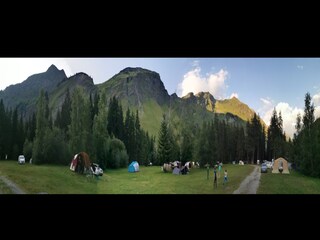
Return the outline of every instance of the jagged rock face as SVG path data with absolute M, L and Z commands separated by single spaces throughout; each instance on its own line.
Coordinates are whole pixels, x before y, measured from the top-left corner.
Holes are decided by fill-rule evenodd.
M 194 95 L 193 92 L 189 92 L 187 95 L 182 97 L 183 101 L 184 99 L 186 103 L 191 104 L 195 104 L 197 103 L 197 99 Z
M 168 103 L 170 97 L 162 82 L 158 73 L 141 68 L 126 68 L 106 82 L 104 84 L 103 88 L 105 88 L 108 96 L 121 98 L 128 99 L 129 105 L 136 105 L 140 106 L 141 104 L 149 99 L 155 99 L 158 104 L 162 105 Z
M 191 92 L 182 98 L 187 104 L 195 104 L 199 105 L 203 108 L 205 108 L 209 111 L 213 112 L 216 100 L 214 98 L 209 92 L 200 92 L 195 95 Z
M 74 88 L 78 85 L 83 87 L 86 88 L 90 88 L 94 87 L 94 83 L 92 78 L 85 73 L 81 72 L 80 72 L 68 78 L 66 78 L 57 85 L 58 88 L 62 86 L 67 84 L 71 86 L 68 87 Z
M 208 110 L 213 112 L 214 110 L 215 103 L 216 101 L 212 95 L 208 92 L 198 92 L 200 93 L 196 94 L 197 100 L 197 104 L 198 104 L 203 107 L 204 107 Z
M 55 118 L 58 110 L 61 109 L 63 103 L 65 99 L 67 91 L 68 88 L 71 96 L 76 87 L 79 86 L 83 88 L 85 92 L 89 95 L 93 95 L 96 91 L 96 86 L 95 86 L 92 78 L 85 73 L 81 72 L 80 72 L 68 78 L 66 78 L 58 84 L 56 89 L 53 91 L 49 97 L 49 101 L 50 99 L 54 99 L 56 101 L 50 101 L 49 105 L 52 110 L 52 115 L 54 120 Z

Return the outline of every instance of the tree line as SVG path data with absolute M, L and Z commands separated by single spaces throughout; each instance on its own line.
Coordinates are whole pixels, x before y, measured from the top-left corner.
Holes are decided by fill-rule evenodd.
M 78 87 L 73 92 L 72 97 L 68 89 L 64 101 L 54 120 L 49 108 L 49 98 L 47 92 L 41 91 L 38 99 L 36 114 L 26 121 L 22 122 L 22 116 L 19 120 L 17 111 L 5 110 L 1 100 L 0 107 L 0 128 L 3 133 L 0 140 L 0 159 L 4 159 L 6 153 L 9 159 L 15 159 L 23 152 L 27 159 L 32 158 L 35 164 L 49 163 L 60 164 L 69 164 L 70 160 L 74 154 L 83 151 L 88 152 L 92 159 L 100 164 L 102 168 L 114 168 L 123 167 L 133 160 L 137 160 L 140 164 L 147 165 L 151 163 L 155 165 L 161 165 L 166 162 L 179 160 L 184 163 L 188 161 L 198 161 L 202 166 L 208 163 L 212 163 L 217 161 L 225 163 L 241 160 L 252 163 L 259 159 L 271 159 L 280 154 L 286 155 L 286 147 L 285 134 L 283 134 L 281 112 L 278 116 L 275 110 L 267 133 L 259 117 L 255 114 L 244 126 L 240 124 L 229 124 L 224 120 L 218 120 L 217 115 L 211 122 L 203 122 L 202 126 L 193 131 L 191 127 L 192 123 L 181 123 L 179 127 L 170 123 L 170 119 L 164 115 L 156 143 L 155 136 L 151 136 L 141 128 L 138 110 L 134 112 L 129 108 L 124 112 L 120 103 L 115 97 L 108 99 L 105 93 L 87 96 L 82 88 Z
M 69 164 L 74 154 L 83 151 L 87 152 L 93 161 L 97 162 L 103 169 L 110 168 L 126 167 L 130 161 L 137 160 L 141 164 L 147 165 L 151 162 L 156 163 L 155 137 L 151 136 L 141 128 L 138 110 L 135 113 L 128 108 L 124 119 L 121 103 L 114 97 L 109 100 L 104 93 L 91 96 L 87 96 L 82 88 L 77 87 L 71 95 L 68 88 L 65 99 L 54 120 L 52 114 L 49 109 L 49 98 L 47 93 L 42 90 L 38 98 L 36 113 L 29 119 L 23 122 L 21 115 L 19 120 L 17 110 L 11 111 L 4 108 L 3 100 L 0 103 L 0 129 L 1 133 L 0 144 L 0 159 L 17 159 L 18 155 L 23 153 L 28 161 L 31 157 L 34 164 Z
M 302 117 L 300 114 L 297 115 L 295 129 L 296 127 L 296 133 L 294 134 L 292 146 L 291 150 L 290 155 L 295 166 L 297 170 L 301 171 L 303 174 L 315 177 L 320 177 L 320 119 L 315 120 L 314 112 L 315 110 L 314 104 L 311 101 L 311 97 L 309 93 L 306 93 L 304 102 L 305 103 L 304 113 Z
M 230 124 L 216 116 L 210 121 L 204 122 L 198 127 L 191 127 L 192 123 L 183 122 L 178 125 L 170 123 L 170 118 L 164 114 L 157 140 L 141 127 L 138 111 L 133 111 L 129 108 L 124 112 L 118 98 L 108 98 L 105 93 L 87 96 L 82 88 L 78 87 L 71 93 L 67 90 L 66 97 L 54 120 L 49 107 L 49 98 L 47 92 L 41 91 L 37 103 L 37 111 L 28 119 L 23 121 L 22 115 L 18 113 L 17 109 L 6 109 L 2 100 L 0 100 L 0 159 L 17 159 L 18 155 L 23 153 L 28 161 L 31 157 L 35 164 L 51 163 L 56 164 L 69 164 L 74 154 L 83 151 L 88 152 L 92 160 L 100 164 L 102 168 L 111 168 L 126 167 L 130 161 L 136 160 L 141 164 L 146 165 L 150 164 L 157 165 L 178 160 L 184 163 L 188 161 L 198 161 L 202 167 L 208 163 L 212 164 L 218 162 L 229 163 L 240 160 L 250 163 L 254 163 L 258 160 L 269 160 L 284 157 L 294 164 L 298 170 L 308 175 L 320 177 L 320 121 L 315 121 L 314 112 L 314 106 L 311 102 L 310 94 L 306 93 L 304 116 L 297 115 L 296 130 L 293 139 L 287 138 L 283 128 L 283 120 L 281 114 L 274 109 L 269 126 L 266 130 L 259 116 L 255 114 L 244 125 L 236 122 Z
M 211 122 L 203 122 L 202 126 L 198 128 L 190 125 L 185 125 L 178 130 L 173 128 L 168 117 L 164 114 L 158 138 L 158 160 L 160 164 L 167 162 L 179 160 L 183 163 L 190 161 L 197 161 L 202 167 L 208 163 L 212 165 L 217 162 L 228 163 L 243 161 L 249 163 L 256 163 L 257 160 L 269 160 L 274 159 L 280 156 L 289 157 L 289 143 L 283 130 L 283 123 L 281 113 L 278 114 L 274 108 L 273 114 L 270 120 L 270 127 L 266 130 L 259 116 L 254 114 L 252 118 L 247 121 L 245 125 L 238 123 L 227 124 L 226 120 L 220 120 L 216 114 Z

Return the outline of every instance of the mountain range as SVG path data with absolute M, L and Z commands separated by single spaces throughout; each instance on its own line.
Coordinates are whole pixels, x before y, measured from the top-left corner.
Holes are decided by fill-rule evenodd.
M 201 92 L 196 94 L 190 93 L 180 98 L 175 94 L 169 95 L 158 73 L 142 68 L 133 68 L 129 67 L 124 69 L 110 79 L 100 84 L 94 84 L 93 79 L 85 73 L 81 72 L 69 77 L 66 76 L 64 70 L 60 70 L 52 64 L 45 73 L 34 74 L 21 83 L 9 86 L 4 90 L 0 92 L 0 99 L 3 99 L 4 105 L 8 108 L 17 108 L 24 118 L 28 118 L 36 109 L 36 104 L 41 88 L 48 93 L 49 101 L 49 105 L 54 119 L 58 110 L 61 107 L 66 95 L 67 89 L 72 93 L 77 86 L 83 87 L 86 93 L 91 96 L 105 90 L 108 99 L 115 96 L 120 100 L 124 113 L 128 107 L 134 111 L 138 110 L 142 127 L 151 134 L 157 136 L 164 112 L 169 118 L 171 123 L 178 128 L 182 125 L 189 125 L 196 128 L 205 120 L 213 120 L 215 113 L 219 119 L 225 119 L 228 123 L 241 124 L 244 126 L 247 120 L 252 118 L 255 112 L 250 107 L 234 97 L 230 99 L 220 100 L 215 99 L 209 92 Z

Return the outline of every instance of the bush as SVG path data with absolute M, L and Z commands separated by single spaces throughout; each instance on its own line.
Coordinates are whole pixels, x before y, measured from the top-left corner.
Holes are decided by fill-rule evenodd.
M 40 162 L 44 163 L 48 163 L 61 164 L 65 165 L 69 164 L 72 157 L 72 155 L 68 145 L 65 141 L 65 136 L 62 130 L 59 129 L 55 127 L 51 130 L 47 130 L 47 133 L 44 139 L 44 159 Z
M 93 155 L 93 159 L 97 159 L 95 160 L 104 171 L 107 166 L 107 159 L 109 158 L 110 144 L 110 139 L 109 137 L 105 138 L 100 138 L 96 137 L 94 140 L 95 150 L 95 154 Z
M 28 139 L 26 139 L 24 143 L 23 151 L 24 157 L 25 155 L 26 163 L 32 156 L 33 143 L 28 141 Z
M 127 167 L 128 163 L 128 158 L 129 158 L 124 144 L 122 141 L 116 138 L 115 138 L 110 141 L 110 143 L 109 156 L 106 164 L 108 168 L 112 168 Z

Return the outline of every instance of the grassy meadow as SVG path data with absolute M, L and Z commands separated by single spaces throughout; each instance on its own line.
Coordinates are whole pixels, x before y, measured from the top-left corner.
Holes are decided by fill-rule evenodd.
M 222 170 L 220 179 L 218 179 L 218 187 L 213 189 L 213 171 L 211 167 L 209 179 L 207 181 L 207 169 L 191 169 L 190 173 L 186 175 L 174 175 L 171 173 L 163 173 L 159 166 L 145 167 L 140 167 L 140 172 L 134 173 L 128 173 L 127 169 L 111 170 L 107 169 L 102 177 L 98 179 L 90 179 L 83 175 L 79 175 L 69 170 L 69 166 L 37 165 L 30 164 L 20 165 L 15 161 L 0 161 L 0 175 L 4 176 L 16 183 L 19 187 L 27 193 L 34 194 L 34 193 L 45 192 L 51 194 L 230 194 L 239 187 L 242 180 L 253 170 L 253 166 L 249 165 L 243 166 L 225 164 Z M 224 186 L 222 185 L 223 177 L 223 171 L 226 167 L 228 171 L 229 182 Z
M 291 170 L 289 174 L 272 174 L 269 168 L 267 173 L 261 174 L 260 185 L 258 189 L 257 194 L 320 194 L 320 179 L 311 177 L 305 176 L 298 172 Z

